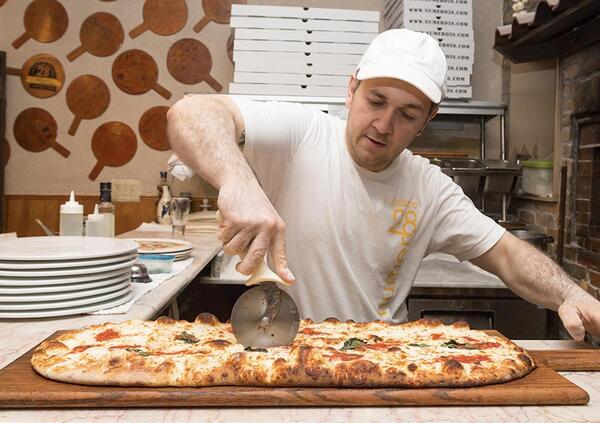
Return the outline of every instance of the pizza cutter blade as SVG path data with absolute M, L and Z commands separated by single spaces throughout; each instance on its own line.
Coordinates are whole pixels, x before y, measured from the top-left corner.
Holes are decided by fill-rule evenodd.
M 257 285 L 241 295 L 234 305 L 231 317 L 231 322 L 234 335 L 238 342 L 247 347 L 263 348 L 281 345 L 289 345 L 294 341 L 299 327 L 299 313 L 297 305 L 290 295 L 278 287 L 276 283 L 284 283 L 281 279 L 267 267 L 267 263 L 263 262 L 248 280 L 245 285 Z

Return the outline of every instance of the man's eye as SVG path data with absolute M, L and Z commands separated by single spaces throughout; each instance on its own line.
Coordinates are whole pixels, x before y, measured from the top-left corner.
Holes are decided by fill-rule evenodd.
M 368 100 L 371 105 L 376 107 L 380 107 L 383 106 L 383 102 L 374 100 Z
M 404 118 L 411 121 L 415 119 L 414 117 L 402 111 L 399 111 L 400 115 Z

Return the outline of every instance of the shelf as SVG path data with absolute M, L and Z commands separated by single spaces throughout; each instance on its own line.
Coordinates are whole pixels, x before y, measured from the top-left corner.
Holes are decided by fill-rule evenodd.
M 527 200 L 550 203 L 558 203 L 559 201 L 558 199 L 551 197 L 541 197 L 532 195 L 524 194 L 517 194 L 519 195 L 514 195 L 510 197 L 514 199 Z

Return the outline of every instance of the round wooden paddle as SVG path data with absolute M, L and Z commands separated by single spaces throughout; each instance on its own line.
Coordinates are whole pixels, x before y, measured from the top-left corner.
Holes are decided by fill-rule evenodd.
M 110 102 L 110 93 L 107 85 L 99 78 L 93 75 L 82 75 L 75 79 L 67 88 L 66 97 L 68 107 L 75 116 L 69 129 L 68 133 L 74 136 L 82 119 L 95 119 L 104 113 L 108 107 Z
M 230 22 L 231 8 L 232 0 L 203 0 L 202 3 L 205 15 L 194 25 L 193 30 L 198 33 L 211 21 L 221 24 L 227 24 Z
M 137 140 L 134 132 L 126 123 L 112 121 L 105 123 L 96 129 L 92 138 L 92 150 L 95 156 L 98 161 L 92 170 L 89 175 L 89 179 L 94 181 L 105 166 L 117 167 L 122 166 L 128 162 L 134 157 L 137 147 Z
M 65 71 L 59 60 L 55 57 L 49 54 L 36 54 L 28 59 L 24 64 L 21 69 L 9 67 L 6 68 L 6 73 L 10 75 L 20 76 L 23 87 L 30 95 L 40 98 L 47 98 L 56 95 L 62 88 L 65 78 Z
M 115 83 L 121 90 L 127 93 L 137 95 L 142 94 L 152 89 L 167 100 L 171 97 L 171 92 L 157 83 L 158 75 L 158 68 L 156 63 L 150 55 L 142 50 L 132 49 L 121 53 L 115 60 L 112 67 L 112 76 Z
M 27 6 L 24 17 L 25 32 L 14 41 L 12 45 L 16 50 L 31 38 L 43 43 L 49 43 L 57 40 L 65 33 L 68 26 L 68 16 L 64 7 L 56 0 L 34 0 Z
M 13 129 L 15 138 L 18 144 L 27 151 L 34 152 L 41 152 L 51 147 L 65 158 L 70 155 L 70 151 L 56 142 L 57 132 L 57 126 L 56 122 L 50 113 L 43 109 L 39 108 L 28 108 L 20 113 L 16 118 Z
M 188 10 L 185 0 L 146 0 L 143 7 L 143 22 L 128 33 L 131 38 L 135 38 L 147 30 L 150 30 L 158 35 L 171 35 L 177 33 L 185 26 L 188 16 Z
M 186 38 L 175 42 L 170 48 L 167 55 L 167 67 L 171 75 L 177 80 L 185 84 L 196 84 L 205 80 L 215 91 L 220 92 L 224 87 L 209 74 L 212 67 L 212 58 L 208 49 L 202 42 L 191 38 Z
M 67 55 L 68 60 L 73 61 L 86 51 L 95 56 L 102 57 L 110 56 L 115 53 L 121 46 L 124 40 L 124 33 L 123 28 L 118 18 L 109 13 L 103 12 L 97 12 L 86 18 L 80 29 L 80 35 L 81 45 Z
M 167 139 L 167 112 L 170 107 L 162 106 L 155 106 L 144 112 L 140 119 L 138 129 L 144 143 L 151 148 L 160 151 L 166 151 L 170 149 L 170 146 Z

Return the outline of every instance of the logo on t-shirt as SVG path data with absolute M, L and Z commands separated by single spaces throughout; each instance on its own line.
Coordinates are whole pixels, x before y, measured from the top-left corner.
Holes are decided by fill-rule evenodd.
M 382 299 L 378 307 L 378 315 L 383 318 L 389 316 L 390 313 L 388 307 L 389 303 L 392 299 L 396 290 L 397 277 L 407 252 L 412 239 L 417 231 L 418 223 L 418 202 L 410 200 L 402 200 L 396 199 L 392 201 L 391 225 L 388 230 L 389 233 L 399 237 L 400 246 L 395 258 L 394 263 L 387 275 L 385 282 Z

